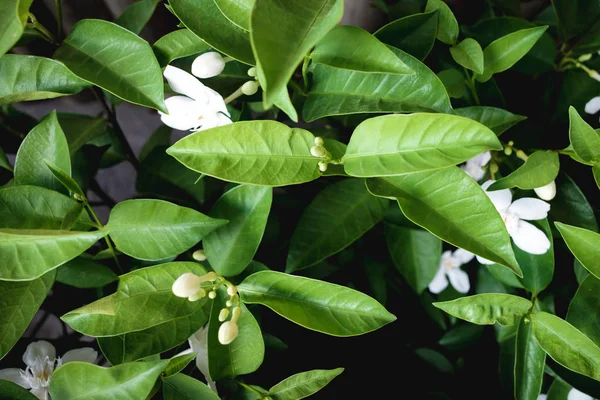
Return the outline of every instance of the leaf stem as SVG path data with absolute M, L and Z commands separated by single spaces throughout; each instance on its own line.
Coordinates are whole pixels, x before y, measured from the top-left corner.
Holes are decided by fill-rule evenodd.
M 89 213 L 99 229 L 104 229 L 104 226 L 99 219 L 93 208 L 86 197 L 82 200 L 84 203 L 84 205 L 88 212 Z M 124 272 L 121 266 L 115 251 L 115 249 L 109 237 L 105 236 L 104 238 L 106 243 L 112 254 L 119 271 L 121 274 Z
M 467 85 L 469 88 L 472 94 L 475 101 L 476 105 L 481 105 L 481 104 L 475 85 L 475 74 L 469 75 L 467 72 L 467 76 L 470 76 L 467 80 Z M 466 73 L 466 68 L 465 71 Z
M 63 20 L 62 5 L 62 1 L 60 0 L 55 0 L 55 6 L 57 17 L 56 15 L 57 21 L 57 36 L 59 39 L 62 38 L 63 34 L 64 34 L 63 29 Z
M 28 25 L 32 28 L 36 30 L 46 39 L 51 43 L 57 46 L 59 45 L 59 44 L 55 36 L 47 29 L 40 23 L 38 21 L 35 16 L 31 13 L 30 12 L 28 16 L 31 21 L 32 22 Z
M 231 95 L 224 99 L 224 103 L 227 104 L 231 103 L 233 101 L 243 95 L 243 93 L 241 87 L 231 94 Z

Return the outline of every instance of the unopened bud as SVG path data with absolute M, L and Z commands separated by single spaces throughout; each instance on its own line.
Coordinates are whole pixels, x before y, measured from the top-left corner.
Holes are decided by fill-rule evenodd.
M 593 79 L 597 81 L 600 81 L 600 74 L 595 70 L 589 70 L 588 73 L 589 76 Z
M 535 192 L 540 199 L 548 201 L 552 200 L 555 197 L 556 193 L 556 185 L 554 179 L 552 182 L 544 186 L 537 188 L 534 189 Z
M 322 146 L 324 145 L 324 141 L 322 137 L 318 136 L 314 138 L 314 144 L 317 146 Z
M 222 324 L 219 329 L 218 334 L 218 339 L 221 344 L 226 345 L 232 343 L 238 335 L 239 331 L 238 327 L 236 323 L 231 321 L 227 321 Z
M 206 290 L 202 289 L 201 288 L 198 292 L 188 298 L 189 301 L 193 302 L 201 299 L 205 297 L 206 295 Z
M 257 71 L 255 67 L 249 68 L 247 72 L 248 76 L 252 77 L 256 77 L 257 75 Z
M 528 157 L 522 150 L 518 150 L 516 153 L 516 156 L 524 161 L 527 161 Z
M 218 275 L 213 271 L 212 271 L 200 277 L 201 281 L 204 282 L 211 281 L 215 281 L 218 277 Z
M 208 297 L 211 299 L 215 299 L 217 295 L 216 291 L 212 290 L 214 291 L 212 291 L 208 293 Z
M 233 301 L 231 299 L 226 301 L 226 305 L 227 307 L 231 307 L 233 305 Z
M 328 168 L 328 163 L 323 161 L 320 161 L 318 164 L 319 170 L 322 172 L 326 172 Z
M 237 287 L 233 285 L 232 285 L 227 288 L 227 294 L 230 296 L 235 296 L 237 293 Z
M 235 306 L 237 307 L 233 308 L 231 321 L 237 323 L 238 320 L 242 312 L 241 308 L 239 306 Z
M 223 70 L 225 66 L 225 62 L 223 58 L 219 53 L 215 52 L 208 52 L 199 56 L 193 61 L 191 69 L 192 74 L 201 79 L 210 78 L 219 75 Z
M 84 201 L 85 199 L 85 197 L 78 193 L 74 193 L 73 196 L 76 200 L 80 201 Z
M 508 156 L 510 156 L 511 155 L 513 151 L 512 147 L 505 147 L 504 149 L 504 153 Z
M 226 308 L 222 308 L 220 312 L 218 318 L 220 322 L 222 322 L 226 320 L 228 318 L 230 313 L 228 309 Z
M 512 147 L 513 145 L 514 147 L 514 141 L 510 140 L 508 143 L 508 146 Z
M 172 285 L 172 290 L 175 296 L 184 298 L 188 298 L 196 294 L 201 288 L 201 284 L 202 282 L 200 277 L 192 273 L 185 273 L 178 278 Z
M 578 59 L 578 61 L 583 62 L 585 62 L 591 59 L 592 58 L 592 54 L 590 52 L 589 54 L 585 54 L 580 56 Z
M 324 157 L 327 153 L 326 149 L 322 146 L 312 146 L 310 150 L 312 156 L 317 157 Z
M 260 84 L 256 81 L 249 81 L 245 83 L 244 83 L 241 88 L 242 93 L 248 96 L 254 95 L 258 90 Z
M 490 166 L 490 170 L 491 174 L 494 174 L 498 172 L 499 171 L 499 167 L 498 164 L 494 163 L 491 163 Z
M 193 259 L 200 262 L 205 261 L 207 258 L 205 254 L 204 250 L 201 249 L 196 251 L 192 254 Z

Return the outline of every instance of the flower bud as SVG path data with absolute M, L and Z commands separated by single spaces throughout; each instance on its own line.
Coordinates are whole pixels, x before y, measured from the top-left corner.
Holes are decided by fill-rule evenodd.
M 327 153 L 326 149 L 322 146 L 313 146 L 315 147 L 311 147 L 310 151 L 312 156 L 317 157 L 324 157 Z
M 186 273 L 182 275 L 173 283 L 172 288 L 173 293 L 178 297 L 187 298 L 196 294 L 201 288 L 201 281 L 200 277 L 192 273 Z
M 223 70 L 225 66 L 225 62 L 223 58 L 219 53 L 215 52 L 208 52 L 199 56 L 193 61 L 191 69 L 192 74 L 201 79 L 210 78 L 219 75 Z
M 226 320 L 228 318 L 230 313 L 228 309 L 226 308 L 222 308 L 220 312 L 218 318 L 220 322 L 222 322 Z
M 556 193 L 556 185 L 554 179 L 552 182 L 544 186 L 537 188 L 534 189 L 535 192 L 540 199 L 548 201 L 552 200 L 555 197 Z
M 248 81 L 243 84 L 241 88 L 242 93 L 248 96 L 253 95 L 257 92 L 259 87 L 259 83 L 256 81 Z
M 216 291 L 212 290 L 214 291 L 212 291 L 208 293 L 208 297 L 211 299 L 215 299 L 217 295 Z
M 238 335 L 239 331 L 238 327 L 236 323 L 231 321 L 227 321 L 222 324 L 219 329 L 218 334 L 218 339 L 221 344 L 226 345 L 232 343 Z
M 583 62 L 589 61 L 592 57 L 592 54 L 590 53 L 586 54 L 584 54 L 579 57 L 578 60 L 578 61 Z
M 237 287 L 233 285 L 227 287 L 227 292 L 229 296 L 235 296 L 237 293 Z
M 248 76 L 252 77 L 256 77 L 257 75 L 257 71 L 255 67 L 250 68 L 247 72 Z
M 73 196 L 76 200 L 80 201 L 84 201 L 85 199 L 85 197 L 78 193 L 74 193 Z
M 511 155 L 513 151 L 512 147 L 505 147 L 504 149 L 504 153 L 508 156 L 510 156 Z
M 589 76 L 593 79 L 597 81 L 600 81 L 600 74 L 595 70 L 589 70 L 588 73 Z
M 230 299 L 226 301 L 226 305 L 227 307 L 231 307 L 233 305 L 233 301 Z
M 206 295 L 206 290 L 202 289 L 201 288 L 198 292 L 188 298 L 189 301 L 193 302 L 201 299 L 205 297 Z
M 205 251 L 201 249 L 196 251 L 192 254 L 193 259 L 200 262 L 205 261 L 207 258 L 204 252 Z
M 318 164 L 319 170 L 322 172 L 326 172 L 328 168 L 328 163 L 323 161 L 320 161 Z
M 318 136 L 314 138 L 314 142 L 315 146 L 322 146 L 324 145 L 324 141 L 322 137 Z
M 237 321 L 241 315 L 242 311 L 240 307 L 239 306 L 235 306 L 237 307 L 233 308 L 231 321 L 235 323 L 237 323 Z

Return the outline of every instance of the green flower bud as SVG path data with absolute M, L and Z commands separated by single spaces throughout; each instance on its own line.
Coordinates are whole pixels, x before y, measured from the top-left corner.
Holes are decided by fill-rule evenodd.
M 207 258 L 205 254 L 204 250 L 201 249 L 196 251 L 192 254 L 193 259 L 200 262 L 205 261 Z
M 244 83 L 241 88 L 242 93 L 249 96 L 253 95 L 257 92 L 259 87 L 259 83 L 256 81 L 249 81 L 245 83 Z
M 220 322 L 222 322 L 226 320 L 228 318 L 230 313 L 228 309 L 226 308 L 222 308 L 220 312 L 218 318 Z

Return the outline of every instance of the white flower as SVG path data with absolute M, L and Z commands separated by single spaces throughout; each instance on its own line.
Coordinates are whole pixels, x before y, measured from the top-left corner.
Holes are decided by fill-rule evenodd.
M 165 100 L 165 104 L 169 112 L 168 114 L 160 113 L 162 122 L 172 128 L 180 130 L 185 130 L 198 131 L 229 124 L 231 123 L 230 115 L 223 99 L 217 92 L 203 85 L 200 81 L 190 74 L 178 68 L 171 66 L 167 66 L 164 71 L 164 75 L 172 89 L 176 92 L 185 96 L 174 96 Z
M 23 370 L 16 368 L 0 369 L 0 379 L 7 380 L 31 391 L 38 399 L 45 400 L 50 399 L 49 392 L 49 386 L 51 377 L 55 369 L 68 362 L 75 361 L 94 363 L 97 358 L 97 352 L 92 348 L 88 347 L 67 351 L 62 358 L 56 356 L 56 351 L 53 345 L 46 341 L 41 340 L 29 344 L 22 358 L 27 367 Z
M 194 60 L 192 64 L 191 69 L 192 74 L 202 79 L 210 78 L 219 75 L 224 69 L 225 65 L 225 61 L 220 53 L 214 52 L 208 52 L 199 56 Z
M 590 396 L 574 388 L 573 388 L 569 391 L 568 396 L 568 400 L 592 400 L 594 399 Z
M 585 112 L 589 114 L 596 114 L 599 110 L 600 112 L 600 96 L 596 96 L 587 102 L 585 106 Z
M 487 189 L 494 181 L 488 180 L 482 186 L 482 188 L 488 196 L 501 216 L 506 226 L 508 232 L 517 247 L 526 252 L 533 254 L 543 254 L 547 252 L 550 247 L 550 241 L 543 232 L 533 225 L 524 220 L 538 220 L 546 218 L 550 208 L 549 204 L 541 200 L 533 198 L 520 198 L 512 203 L 512 195 L 509 189 L 500 190 L 488 192 Z M 477 256 L 478 261 L 483 264 L 493 264 L 493 262 Z
M 551 200 L 555 197 L 556 193 L 556 185 L 554 179 L 552 182 L 544 186 L 537 188 L 533 189 L 538 197 L 539 197 L 543 200 L 549 201 Z
M 466 272 L 461 270 L 460 266 L 469 262 L 473 259 L 474 254 L 462 249 L 458 249 L 453 252 L 449 251 L 445 251 L 442 255 L 438 271 L 429 286 L 429 290 L 433 293 L 439 293 L 447 287 L 449 281 L 456 290 L 462 293 L 467 293 L 470 288 L 469 278 Z
M 537 398 L 537 400 L 546 400 L 547 398 L 547 394 L 540 394 Z
M 488 151 L 486 151 L 466 161 L 466 163 L 460 168 L 475 180 L 478 181 L 482 179 L 485 175 L 485 171 L 483 167 L 491 160 L 491 153 Z
M 211 378 L 209 373 L 208 360 L 207 338 L 208 330 L 208 325 L 201 328 L 193 335 L 188 340 L 191 349 L 183 351 L 177 355 L 188 354 L 194 352 L 196 353 L 196 366 L 204 376 L 209 387 L 218 395 L 216 384 Z

